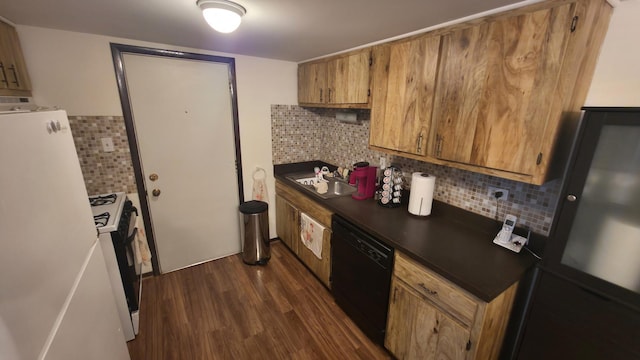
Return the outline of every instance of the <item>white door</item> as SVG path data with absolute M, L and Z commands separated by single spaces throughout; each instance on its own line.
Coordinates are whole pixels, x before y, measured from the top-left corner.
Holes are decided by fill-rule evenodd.
M 227 64 L 202 61 L 130 54 L 124 54 L 124 65 L 150 211 L 160 268 L 163 273 L 240 252 L 239 218 L 238 211 L 239 201 L 237 179 L 231 95 L 229 85 L 229 68 Z M 152 195 L 153 190 L 159 190 L 159 196 Z M 153 174 L 157 174 L 157 180 L 152 180 Z

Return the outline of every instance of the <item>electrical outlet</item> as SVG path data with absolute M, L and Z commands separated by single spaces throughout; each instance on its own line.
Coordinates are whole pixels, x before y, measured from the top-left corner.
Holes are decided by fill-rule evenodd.
M 387 158 L 383 156 L 381 156 L 379 160 L 379 164 L 381 169 L 383 169 L 387 167 Z
M 503 189 L 490 186 L 488 188 L 488 196 L 492 199 L 497 198 L 495 199 L 503 200 L 507 200 L 508 198 L 509 191 L 507 189 Z M 502 194 L 498 197 L 496 197 L 496 192 L 501 192 Z
M 101 138 L 102 146 L 104 152 L 114 152 L 115 150 L 112 138 L 110 137 L 106 137 L 108 138 Z
M 404 179 L 404 183 L 403 184 L 405 189 L 409 189 L 411 188 L 412 174 L 412 173 L 404 171 L 403 173 L 402 171 L 402 175 Z

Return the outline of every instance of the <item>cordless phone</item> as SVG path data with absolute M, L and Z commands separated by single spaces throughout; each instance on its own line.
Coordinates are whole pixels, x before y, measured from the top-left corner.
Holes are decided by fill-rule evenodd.
M 516 234 L 513 234 L 514 229 L 517 221 L 517 217 L 510 214 L 506 216 L 501 229 L 495 237 L 493 243 L 499 245 L 515 252 L 520 252 L 521 248 L 528 242 L 528 236 L 525 238 Z
M 505 243 L 510 242 L 513 231 L 514 230 L 517 219 L 518 218 L 513 215 L 508 214 L 510 215 L 507 215 L 504 221 L 502 228 L 498 234 L 497 237 L 498 237 L 498 241 Z

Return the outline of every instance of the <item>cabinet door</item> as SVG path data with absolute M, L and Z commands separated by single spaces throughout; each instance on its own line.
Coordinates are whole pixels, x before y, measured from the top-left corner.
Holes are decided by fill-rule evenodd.
M 11 26 L 0 21 L 0 89 L 5 89 L 21 91 L 27 91 L 31 90 L 31 85 L 27 73 L 25 64 L 16 30 Z M 2 95 L 30 95 L 30 93 L 4 93 L 3 91 Z
M 296 254 L 298 254 L 299 238 L 299 211 L 288 202 L 280 196 L 276 194 L 276 230 L 277 234 L 284 243 Z
M 524 327 L 524 335 L 517 359 L 524 360 L 549 359 L 578 359 L 585 360 L 608 359 L 640 359 L 640 345 L 637 341 L 640 337 L 640 312 L 619 303 L 606 296 L 601 295 L 562 277 L 543 271 L 532 299 L 531 309 Z
M 375 61 L 374 68 L 374 85 L 371 121 L 370 144 L 374 146 L 425 156 L 427 152 L 427 144 L 433 107 L 440 41 L 440 36 L 427 35 L 416 39 L 377 47 L 374 54 Z
M 385 346 L 397 359 L 465 359 L 468 355 L 467 345 L 470 341 L 470 332 L 459 324 L 433 306 L 395 276 L 392 282 L 391 295 L 385 341 Z
M 575 5 L 570 3 L 506 18 L 453 31 L 442 36 L 442 57 L 434 107 L 434 117 L 437 121 L 436 141 L 434 151 L 437 158 L 530 175 L 535 167 L 559 77 L 571 29 Z
M 321 255 L 322 259 L 318 259 L 313 252 L 302 244 L 300 231 L 298 231 L 295 241 L 298 245 L 298 255 L 301 260 L 326 286 L 330 288 L 331 256 L 331 246 L 330 241 L 332 232 L 330 228 L 325 228 L 323 232 L 322 249 Z
M 369 91 L 370 51 L 364 51 L 331 60 L 327 64 L 327 97 L 326 102 L 329 104 L 367 104 L 369 101 Z
M 325 96 L 327 69 L 326 62 L 316 62 L 314 63 L 310 63 L 300 64 L 298 68 L 298 101 L 301 105 L 303 103 L 312 104 L 322 104 L 326 102 Z

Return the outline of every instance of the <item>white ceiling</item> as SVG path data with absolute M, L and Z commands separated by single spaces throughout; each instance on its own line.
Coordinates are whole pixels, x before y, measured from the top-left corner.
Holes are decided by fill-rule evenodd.
M 517 3 L 522 0 L 236 0 L 248 10 L 239 29 L 231 34 L 220 34 L 209 28 L 202 17 L 195 0 L 2 0 L 0 4 L 0 15 L 16 24 L 42 27 L 133 39 L 231 53 L 292 61 L 296 62 L 341 51 L 373 42 L 393 37 L 504 6 Z

